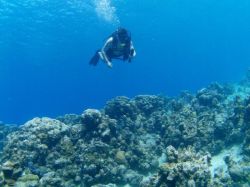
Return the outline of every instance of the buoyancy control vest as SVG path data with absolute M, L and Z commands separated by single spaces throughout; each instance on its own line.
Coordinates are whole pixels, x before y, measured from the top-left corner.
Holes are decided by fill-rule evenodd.
M 121 40 L 119 37 L 118 31 L 116 31 L 109 36 L 113 38 L 111 49 L 111 55 L 114 57 L 118 57 L 123 56 L 123 60 L 127 60 L 130 54 L 131 42 L 131 35 L 129 32 L 123 42 L 122 38 Z

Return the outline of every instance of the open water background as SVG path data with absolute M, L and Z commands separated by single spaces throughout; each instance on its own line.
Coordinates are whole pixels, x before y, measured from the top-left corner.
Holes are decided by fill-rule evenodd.
M 176 96 L 183 90 L 195 91 L 215 81 L 222 83 L 239 81 L 250 66 L 250 0 L 163 0 L 66 0 L 0 0 L 0 120 L 9 123 L 16 123 L 21 124 L 36 116 L 43 116 L 54 117 L 68 113 L 80 113 L 87 108 L 102 108 L 108 100 L 116 96 L 125 96 L 132 97 L 138 94 L 162 94 L 170 96 Z M 131 31 L 137 55 L 131 64 L 115 61 L 111 70 L 101 63 L 95 68 L 88 65 L 89 60 L 96 50 L 102 46 L 104 41 L 118 26 L 126 27 Z

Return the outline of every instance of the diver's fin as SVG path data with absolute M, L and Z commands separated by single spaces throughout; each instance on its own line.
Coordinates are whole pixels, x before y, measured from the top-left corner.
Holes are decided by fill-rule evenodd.
M 99 53 L 98 55 L 99 50 L 97 51 L 96 51 L 95 55 L 92 57 L 89 63 L 91 65 L 96 66 L 100 58 Z

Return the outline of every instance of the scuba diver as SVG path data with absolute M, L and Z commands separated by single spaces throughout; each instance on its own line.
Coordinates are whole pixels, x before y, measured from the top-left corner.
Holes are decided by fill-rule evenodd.
M 131 40 L 131 34 L 125 29 L 120 27 L 109 37 L 102 48 L 102 49 L 96 51 L 95 55 L 92 57 L 89 63 L 91 65 L 96 66 L 99 60 L 100 59 L 105 62 L 108 66 L 108 67 L 112 68 L 112 59 L 119 59 L 125 61 L 131 62 L 131 60 L 136 54 L 133 44 Z

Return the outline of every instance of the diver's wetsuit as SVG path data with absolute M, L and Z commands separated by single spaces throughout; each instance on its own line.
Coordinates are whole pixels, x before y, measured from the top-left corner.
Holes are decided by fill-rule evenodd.
M 119 42 L 113 42 L 111 47 L 106 50 L 105 52 L 107 57 L 109 61 L 112 61 L 112 58 L 119 59 L 122 57 L 122 60 L 127 60 L 130 54 L 131 43 L 130 42 L 124 46 L 121 46 L 117 43 Z
M 134 57 L 135 55 L 136 54 L 131 40 L 129 39 L 127 42 L 123 43 L 119 41 L 118 37 L 114 36 L 112 36 L 108 38 L 108 39 L 105 43 L 102 49 L 96 51 L 95 55 L 92 58 L 90 62 L 90 64 L 94 65 L 94 67 L 98 63 L 100 56 L 102 60 L 109 65 L 111 64 L 112 59 L 120 59 L 126 61 L 124 60 L 129 60 L 130 62 L 130 58 Z

